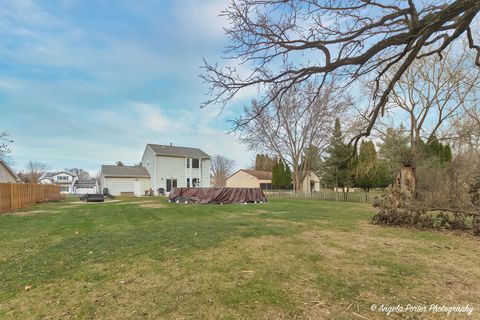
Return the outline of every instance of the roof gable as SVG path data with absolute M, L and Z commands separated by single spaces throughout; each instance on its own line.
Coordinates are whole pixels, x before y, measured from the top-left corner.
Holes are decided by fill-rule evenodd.
M 265 171 L 251 170 L 243 169 L 241 169 L 230 175 L 227 179 L 231 177 L 240 172 L 243 172 L 248 174 L 260 180 L 271 180 L 272 178 L 272 172 Z
M 12 176 L 16 181 L 20 181 L 19 177 L 17 175 L 13 170 L 6 162 L 1 159 L 0 160 L 0 166 L 3 166 Z
M 90 179 L 88 180 L 77 180 L 74 185 L 75 187 L 80 188 L 92 188 L 97 186 L 97 181 L 94 179 Z
M 210 158 L 210 156 L 202 150 L 197 148 L 185 147 L 166 145 L 148 144 L 147 146 L 154 152 L 156 156 L 169 156 L 189 158 Z
M 145 167 L 122 166 L 108 165 L 102 165 L 101 172 L 105 177 L 150 177 L 149 173 Z
M 272 178 L 272 172 L 265 171 L 251 170 L 242 169 L 242 171 L 243 171 L 255 177 L 260 180 L 271 180 Z
M 46 172 L 41 176 L 39 180 L 44 179 L 50 179 L 57 175 L 61 174 L 65 174 L 69 175 L 73 177 L 76 177 L 76 175 L 65 171 L 59 171 L 55 172 Z

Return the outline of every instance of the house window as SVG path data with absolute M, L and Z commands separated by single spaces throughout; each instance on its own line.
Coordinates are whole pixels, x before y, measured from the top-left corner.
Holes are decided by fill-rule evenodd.
M 186 161 L 186 168 L 190 168 L 190 159 L 187 158 Z
M 199 168 L 199 159 L 191 159 L 192 161 L 192 168 Z
M 68 181 L 68 176 L 57 176 L 57 181 Z
M 67 186 L 61 186 L 61 192 L 69 192 L 69 187 Z
M 271 183 L 260 183 L 260 188 L 263 190 L 271 190 L 272 188 L 272 187 Z
M 192 184 L 194 188 L 197 187 L 201 186 L 200 185 L 200 179 L 196 178 L 193 178 L 192 180 Z
M 187 178 L 187 188 L 190 188 L 190 178 Z

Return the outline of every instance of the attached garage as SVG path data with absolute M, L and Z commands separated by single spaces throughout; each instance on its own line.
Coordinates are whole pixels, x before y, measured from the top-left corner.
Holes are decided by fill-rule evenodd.
M 81 195 L 88 194 L 94 194 L 99 193 L 97 180 L 94 179 L 89 180 L 76 180 L 73 186 L 73 194 Z
M 107 165 L 103 165 L 101 173 L 101 187 L 102 191 L 106 188 L 108 189 L 108 193 L 115 196 L 126 195 L 131 195 L 140 196 L 144 195 L 146 190 L 149 190 L 152 186 L 150 176 L 146 168 L 142 167 L 119 166 Z

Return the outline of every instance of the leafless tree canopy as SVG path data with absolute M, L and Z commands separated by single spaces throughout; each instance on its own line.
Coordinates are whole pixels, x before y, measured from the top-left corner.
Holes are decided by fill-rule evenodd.
M 244 113 L 253 119 L 241 128 L 241 140 L 252 150 L 264 151 L 281 159 L 292 169 L 295 189 L 298 190 L 307 172 L 309 165 L 306 160 L 305 153 L 308 147 L 316 147 L 320 152 L 326 149 L 329 139 L 331 130 L 336 117 L 341 117 L 344 110 L 351 105 L 350 98 L 331 83 L 322 87 L 321 92 L 317 92 L 317 88 L 311 83 L 295 85 L 281 97 L 276 97 L 272 104 L 273 108 L 267 108 L 259 112 L 264 106 L 254 101 L 251 107 L 246 107 Z
M 480 68 L 473 67 L 467 57 L 466 51 L 455 52 L 450 49 L 446 49 L 443 60 L 438 57 L 422 58 L 413 62 L 411 66 L 397 82 L 393 90 L 387 106 L 392 108 L 397 118 L 403 112 L 407 117 L 408 129 L 410 133 L 410 144 L 413 148 L 421 140 L 426 141 L 429 137 L 436 135 L 441 139 L 451 137 L 455 135 L 451 130 L 455 124 L 454 118 L 466 112 L 473 112 L 479 101 L 477 93 L 480 85 Z M 394 67 L 381 79 L 381 85 L 387 86 L 396 72 Z
M 26 166 L 26 170 L 25 175 L 29 182 L 33 183 L 37 183 L 42 174 L 48 169 L 47 165 L 43 163 L 35 161 L 29 161 Z
M 226 185 L 226 179 L 229 175 L 233 173 L 233 170 L 235 165 L 235 161 L 220 155 L 216 155 L 211 158 L 211 173 L 214 187 L 219 187 Z
M 0 132 L 0 159 L 3 159 L 7 153 L 11 152 L 10 151 L 8 144 L 14 142 L 9 138 L 9 134 L 6 132 Z
M 409 1 L 388 0 L 384 1 L 362 0 L 327 1 L 323 0 L 234 0 L 223 13 L 231 23 L 226 31 L 231 41 L 226 53 L 232 64 L 225 67 L 205 63 L 203 79 L 211 85 L 211 98 L 205 104 L 219 103 L 224 106 L 242 89 L 253 86 L 264 92 L 269 92 L 258 103 L 257 112 L 248 118 L 238 119 L 237 126 L 243 125 L 262 112 L 276 99 L 294 85 L 308 80 L 317 82 L 319 87 L 332 76 L 341 77 L 347 85 L 363 77 L 374 77 L 377 84 L 374 89 L 374 102 L 369 114 L 369 125 L 354 140 L 356 144 L 362 136 L 369 135 L 375 123 L 383 113 L 393 87 L 416 59 L 442 53 L 457 39 L 466 38 L 468 45 L 475 53 L 475 64 L 480 67 L 480 47 L 472 30 L 476 15 L 480 10 L 480 0 L 443 0 Z M 379 80 L 388 70 L 395 70 L 388 85 L 380 89 Z

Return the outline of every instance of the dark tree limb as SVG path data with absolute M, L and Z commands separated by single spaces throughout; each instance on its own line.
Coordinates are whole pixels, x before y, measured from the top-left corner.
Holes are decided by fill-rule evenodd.
M 234 129 L 241 128 L 269 108 L 276 108 L 272 102 L 282 98 L 288 90 L 297 84 L 313 81 L 320 86 L 333 77 L 344 82 L 346 87 L 362 78 L 380 78 L 394 66 L 396 72 L 390 83 L 381 90 L 377 84 L 373 91 L 373 103 L 365 130 L 351 140 L 355 147 L 361 138 L 369 135 L 378 119 L 383 114 L 391 92 L 397 82 L 416 59 L 433 55 L 442 55 L 442 52 L 463 36 L 468 40 L 469 47 L 477 52 L 475 64 L 480 67 L 480 46 L 476 44 L 470 28 L 480 10 L 480 0 L 452 0 L 440 5 L 435 1 L 419 4 L 412 0 L 401 3 L 395 0 L 378 2 L 369 0 L 329 1 L 319 0 L 234 0 L 222 14 L 231 22 L 225 31 L 231 42 L 225 53 L 232 66 L 222 67 L 205 62 L 201 78 L 210 85 L 209 98 L 203 105 L 220 104 L 223 108 L 242 90 L 251 87 L 256 87 L 261 96 L 257 100 L 260 107 L 248 116 L 234 121 Z M 248 69 L 242 73 L 239 68 Z

